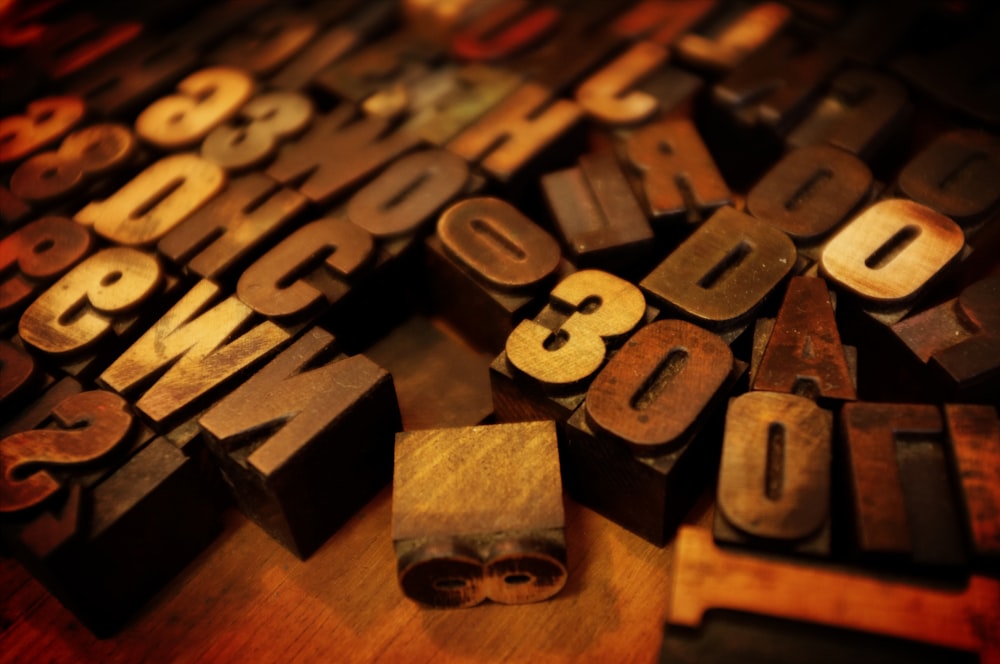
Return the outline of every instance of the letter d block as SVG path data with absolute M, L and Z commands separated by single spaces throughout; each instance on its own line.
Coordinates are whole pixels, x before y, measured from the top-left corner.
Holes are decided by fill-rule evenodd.
M 393 494 L 393 538 L 397 558 L 399 583 L 405 595 L 423 604 L 440 607 L 468 607 L 487 599 L 502 603 L 523 603 L 547 599 L 562 589 L 566 579 L 564 515 L 555 422 L 547 421 L 397 433 Z

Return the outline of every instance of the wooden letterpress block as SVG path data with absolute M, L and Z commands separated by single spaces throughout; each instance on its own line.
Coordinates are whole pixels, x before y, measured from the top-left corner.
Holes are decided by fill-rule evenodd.
M 733 359 L 732 351 L 720 337 L 682 320 L 652 322 L 635 333 L 610 360 L 588 389 L 585 403 L 569 418 L 560 455 L 564 481 L 570 496 L 655 544 L 663 545 L 712 477 L 720 446 L 721 431 L 712 431 L 709 423 L 723 402 L 726 393 L 746 367 Z
M 20 348 L 5 340 L 0 339 L 0 405 L 2 409 L 1 422 L 19 412 L 20 406 L 34 398 L 45 381 L 45 377 L 32 356 Z
M 788 236 L 766 223 L 727 207 L 718 211 L 640 282 L 643 291 L 678 314 L 717 332 L 730 342 L 746 328 L 748 319 L 764 300 L 789 274 L 796 260 L 795 248 Z
M 776 34 L 793 18 L 792 10 L 776 2 L 741 2 L 737 3 L 720 3 L 695 30 L 678 37 L 674 46 L 678 59 L 698 69 L 720 72 L 725 72 L 734 68 Z
M 239 67 L 258 77 L 266 77 L 285 64 L 313 38 L 319 27 L 313 18 L 299 10 L 274 7 L 254 17 L 237 32 L 214 47 L 208 58 L 209 62 L 234 67 Z
M 0 294 L 0 325 L 4 326 L 11 321 L 45 288 L 89 254 L 94 244 L 92 235 L 78 224 L 64 217 L 42 217 L 22 227 L 0 240 Z
M 612 24 L 610 29 L 617 34 L 632 40 L 641 40 L 665 46 L 669 46 L 693 27 L 715 6 L 714 0 L 693 0 L 681 2 L 675 2 L 671 0 L 642 0 L 621 13 Z
M 500 421 L 555 420 L 562 423 L 582 403 L 588 384 L 604 364 L 610 350 L 618 345 L 650 315 L 641 291 L 631 283 L 608 273 L 596 270 L 583 270 L 567 276 L 550 292 L 550 302 L 534 319 L 521 321 L 508 336 L 504 351 L 491 363 L 490 374 L 495 414 Z
M 120 355 L 98 378 L 100 385 L 133 399 L 136 409 L 159 431 L 192 457 L 199 446 L 187 447 L 198 432 L 189 419 L 186 426 L 180 426 L 222 390 L 291 340 L 294 332 L 268 320 L 260 320 L 253 309 L 235 296 L 224 297 L 219 286 L 207 279 L 196 284 L 131 346 Z
M 1000 564 L 1000 424 L 995 410 L 989 406 L 948 404 L 944 406 L 945 419 L 949 441 L 949 455 L 958 477 L 962 493 L 970 553 L 975 562 L 991 566 L 995 570 Z
M 198 419 L 199 425 L 207 435 L 207 443 L 244 512 L 293 553 L 304 559 L 313 553 L 331 534 L 390 479 L 393 437 L 400 428 L 399 412 L 391 376 L 364 356 L 335 356 L 333 336 L 314 327 Z
M 144 320 L 156 312 L 165 293 L 169 293 L 170 285 L 155 257 L 131 248 L 118 247 L 102 250 L 80 262 L 31 303 L 20 318 L 18 329 L 19 336 L 29 350 L 42 354 L 72 375 L 88 377 L 101 369 L 122 346 L 141 331 Z
M 732 203 L 732 195 L 694 125 L 687 118 L 662 118 L 638 128 L 625 139 L 624 149 L 629 163 L 640 177 L 645 205 L 654 221 L 673 221 L 680 220 L 690 223 L 700 223 L 718 209 Z
M 631 125 L 649 120 L 657 114 L 669 112 L 682 102 L 689 99 L 700 88 L 700 79 L 677 68 L 667 66 L 669 52 L 666 47 L 647 41 L 642 41 L 635 44 L 617 58 L 585 80 L 577 89 L 575 96 L 577 102 L 590 118 L 609 126 Z
M 201 147 L 202 156 L 218 164 L 231 173 L 243 172 L 250 169 L 263 167 L 273 159 L 282 143 L 299 135 L 308 128 L 314 118 L 314 107 L 312 101 L 301 93 L 278 90 L 257 95 L 241 107 L 234 118 L 217 126 L 206 135 Z
M 791 237 L 797 248 L 800 256 L 812 263 L 818 262 L 825 241 L 833 231 L 872 199 L 873 191 L 873 176 L 867 165 L 856 157 L 840 149 L 825 145 L 814 145 L 789 152 L 763 176 L 747 195 L 746 206 L 750 214 L 773 225 Z
M 841 426 L 846 455 L 855 549 L 858 555 L 875 563 L 904 564 L 941 569 L 965 565 L 967 559 L 960 509 L 948 465 L 947 450 L 943 440 L 944 426 L 942 415 L 936 406 L 919 404 L 889 404 L 856 402 L 845 404 L 841 412 Z
M 795 148 L 824 144 L 836 147 L 856 155 L 866 161 L 871 161 L 894 135 L 901 131 L 912 110 L 906 90 L 898 81 L 873 71 L 862 69 L 850 69 L 840 73 L 832 79 L 829 91 L 816 105 L 806 118 L 788 134 L 787 145 Z
M 73 95 L 47 97 L 35 100 L 28 104 L 23 114 L 8 116 L 0 119 L 0 160 L 0 165 L 7 167 L 54 143 L 65 136 L 82 121 L 88 111 L 81 97 Z
M 558 593 L 567 579 L 564 519 L 555 424 L 550 421 L 404 432 L 397 435 L 393 484 L 392 529 L 400 585 L 404 594 L 420 603 L 440 607 L 462 607 L 475 605 L 486 599 L 507 604 L 540 601 Z
M 495 61 L 507 58 L 536 45 L 555 31 L 563 13 L 554 7 L 533 5 L 523 0 L 505 0 L 477 16 L 454 35 L 451 45 L 453 53 L 464 60 L 481 61 Z
M 520 320 L 529 315 L 531 306 L 559 273 L 570 269 L 561 263 L 561 251 L 555 239 L 507 202 L 496 198 L 476 197 L 452 205 L 439 218 L 436 235 L 425 241 L 427 268 L 431 298 L 436 310 L 475 344 L 494 353 L 503 348 L 506 338 Z
M 1000 584 L 994 579 L 974 575 L 963 587 L 922 586 L 853 574 L 841 570 L 783 562 L 730 552 L 716 547 L 707 531 L 682 526 L 677 541 L 661 662 L 802 662 L 804 655 L 809 661 L 836 662 L 997 662 L 1000 646 L 994 626 L 1000 618 Z
M 417 146 L 420 141 L 418 137 L 402 131 L 390 131 L 391 122 L 385 118 L 361 116 L 352 104 L 342 103 L 328 114 L 315 118 L 309 129 L 298 138 L 282 145 L 276 158 L 265 173 L 280 183 L 293 186 L 311 201 L 319 205 L 326 205 L 362 182 L 394 159 Z
M 869 207 L 844 226 L 827 242 L 821 254 L 820 269 L 837 287 L 855 298 L 858 307 L 872 318 L 887 325 L 897 322 L 912 308 L 914 302 L 925 289 L 959 258 L 965 246 L 965 239 L 961 229 L 954 221 L 920 204 L 900 199 L 882 200 Z
M 652 248 L 653 231 L 628 182 L 613 152 L 581 155 L 578 167 L 545 175 L 541 183 L 549 208 L 552 212 L 556 228 L 575 264 L 581 267 L 591 267 L 616 272 L 640 270 Z
M 111 633 L 208 544 L 218 530 L 218 516 L 207 499 L 191 460 L 163 439 L 150 440 L 136 425 L 126 403 L 115 394 L 99 390 L 70 394 L 51 409 L 47 428 L 12 434 L 0 441 L 2 510 L 0 532 L 11 553 L 90 629 L 103 637 Z
M 288 226 L 307 205 L 306 199 L 296 192 L 282 187 L 266 176 L 258 173 L 252 173 L 230 181 L 222 192 L 166 234 L 157 245 L 158 251 L 187 272 L 203 279 L 218 280 L 233 273 L 257 247 L 263 246 Z
M 785 297 L 762 355 L 760 363 L 751 379 L 751 389 L 789 393 L 816 399 L 853 400 L 857 398 L 856 376 L 852 371 L 850 357 L 856 358 L 856 352 L 849 352 L 841 344 L 830 296 L 823 279 L 804 277 L 793 277 L 789 283 Z
M 891 326 L 892 332 L 920 362 L 938 369 L 936 377 L 945 381 L 949 387 L 943 391 L 959 395 L 965 400 L 971 397 L 977 400 L 996 401 L 998 384 L 1000 380 L 1000 276 L 992 276 L 967 286 L 957 297 L 906 318 Z
M 524 84 L 450 141 L 446 147 L 471 163 L 476 163 L 488 174 L 509 187 L 516 188 L 516 183 L 523 183 L 529 171 L 541 170 L 559 159 L 560 150 L 557 141 L 570 137 L 569 133 L 582 119 L 582 110 L 572 101 L 554 98 L 552 92 L 539 84 L 529 82 Z
M 751 392 L 731 400 L 727 412 L 713 533 L 717 541 L 798 554 L 828 555 L 830 551 L 831 521 L 831 480 L 833 415 L 808 399 L 796 395 L 765 392 Z
M 121 245 L 142 247 L 154 244 L 220 192 L 226 184 L 226 175 L 222 168 L 214 163 L 191 153 L 178 153 L 163 158 L 148 167 L 105 200 L 91 202 L 74 216 L 77 222 L 92 227 L 97 234 L 109 241 Z

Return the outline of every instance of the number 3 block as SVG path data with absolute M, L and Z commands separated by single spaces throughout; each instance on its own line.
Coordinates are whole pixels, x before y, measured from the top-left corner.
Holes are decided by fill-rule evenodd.
M 441 607 L 472 607 L 487 598 L 500 603 L 524 603 L 547 599 L 562 589 L 567 576 L 562 495 L 555 424 L 550 421 L 397 433 L 393 494 L 393 534 L 400 585 L 405 595 L 423 604 Z

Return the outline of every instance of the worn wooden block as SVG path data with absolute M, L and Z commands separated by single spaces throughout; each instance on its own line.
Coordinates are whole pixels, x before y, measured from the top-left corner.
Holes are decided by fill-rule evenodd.
M 655 301 L 681 316 L 712 329 L 731 341 L 746 328 L 749 318 L 791 271 L 796 259 L 795 248 L 788 236 L 764 222 L 725 206 L 698 228 L 639 283 L 643 290 Z
M 920 586 L 897 580 L 886 580 L 832 568 L 805 565 L 740 554 L 715 547 L 708 532 L 691 527 L 682 527 L 677 538 L 661 662 L 704 662 L 800 662 L 806 650 L 810 661 L 996 662 L 1000 645 L 995 628 L 1000 604 L 1000 584 L 994 579 L 974 575 L 961 587 Z
M 713 532 L 716 541 L 795 554 L 827 556 L 831 549 L 831 506 L 833 414 L 808 399 L 791 394 L 751 392 L 731 400 L 727 411 Z
M 859 557 L 877 564 L 906 565 L 942 570 L 964 566 L 967 560 L 960 505 L 949 466 L 944 435 L 945 424 L 937 406 L 922 404 L 891 404 L 855 402 L 844 405 L 841 414 L 841 427 L 848 470 L 848 481 L 854 549 Z
M 18 162 L 63 138 L 84 119 L 87 113 L 87 108 L 83 100 L 77 95 L 62 95 L 39 98 L 29 103 L 23 113 L 7 116 L 0 120 L 0 164 L 5 167 Z
M 793 15 L 790 9 L 776 2 L 739 2 L 717 4 L 694 30 L 677 38 L 675 48 L 677 57 L 684 62 L 699 69 L 717 72 L 726 72 L 734 68 L 776 34 L 791 20 Z
M 715 4 L 714 0 L 694 0 L 679 2 L 671 0 L 642 0 L 621 13 L 613 22 L 610 29 L 616 33 L 632 40 L 640 40 L 665 46 L 669 46 L 696 25 L 698 21 L 702 20 Z
M 940 280 L 947 269 L 958 261 L 965 247 L 965 238 L 959 226 L 949 218 L 915 202 L 899 199 L 887 199 L 870 206 L 841 228 L 823 248 L 820 260 L 821 273 L 831 280 L 836 287 L 855 298 L 860 309 L 876 320 L 888 325 L 898 321 L 911 310 L 916 299 L 934 281 Z
M 346 357 L 336 354 L 333 335 L 314 327 L 197 419 L 210 448 L 243 511 L 292 552 L 304 559 L 313 553 L 336 529 L 387 482 L 391 474 L 391 443 L 401 424 L 391 375 L 363 356 Z
M 558 593 L 565 583 L 567 574 L 563 508 L 555 423 L 535 422 L 404 432 L 397 435 L 393 485 L 392 532 L 401 589 L 406 596 L 423 604 L 441 607 L 462 607 L 476 605 L 485 599 L 507 604 L 540 601 Z
M 713 426 L 726 395 L 746 367 L 735 359 L 723 339 L 686 321 L 668 320 L 650 323 L 633 334 L 596 377 L 587 391 L 585 403 L 569 418 L 560 454 L 564 482 L 571 497 L 655 544 L 663 546 L 714 475 L 721 443 L 721 428 Z
M 33 357 L 21 348 L 5 340 L 0 339 L 0 405 L 2 409 L 1 422 L 13 417 L 18 413 L 23 405 L 34 398 L 47 381 L 45 375 Z
M 123 398 L 107 391 L 70 392 L 39 425 L 46 427 L 12 434 L 0 441 L 3 505 L 0 532 L 7 547 L 77 618 L 98 635 L 109 635 L 210 542 L 218 530 L 218 514 L 207 498 L 192 461 L 163 439 L 150 440 L 148 432 L 139 428 Z
M 850 357 L 856 358 L 856 353 L 849 353 L 841 343 L 830 295 L 822 278 L 794 277 L 789 282 L 785 297 L 751 381 L 751 389 L 789 393 L 814 399 L 845 401 L 857 399 L 856 373 L 852 371 Z
M 508 202 L 492 197 L 475 197 L 453 204 L 439 217 L 436 236 L 429 237 L 425 244 L 430 298 L 435 310 L 473 343 L 494 353 L 502 348 L 508 335 L 519 321 L 532 313 L 532 306 L 560 274 L 566 274 L 571 269 L 561 261 L 561 251 L 555 239 Z
M 493 61 L 505 59 L 536 45 L 554 33 L 563 13 L 554 7 L 534 6 L 522 0 L 505 0 L 474 17 L 453 36 L 451 46 L 453 53 L 464 60 L 481 61 Z
M 581 155 L 577 167 L 548 174 L 542 177 L 541 184 L 548 206 L 552 213 L 556 229 L 574 263 L 582 268 L 596 268 L 618 273 L 631 273 L 641 268 L 653 246 L 653 231 L 614 153 L 607 152 Z
M 689 223 L 700 223 L 721 207 L 732 204 L 732 194 L 692 122 L 685 118 L 664 117 L 639 127 L 625 139 L 624 148 L 628 162 L 640 177 L 645 205 L 654 221 L 659 222 L 683 221 Z
M 567 276 L 550 292 L 550 302 L 535 318 L 521 321 L 508 336 L 504 351 L 491 363 L 490 374 L 495 413 L 499 421 L 516 421 L 553 419 L 562 423 L 582 403 L 588 385 L 606 361 L 610 350 L 620 345 L 631 332 L 652 317 L 641 291 L 634 285 L 609 273 L 596 270 L 583 270 Z

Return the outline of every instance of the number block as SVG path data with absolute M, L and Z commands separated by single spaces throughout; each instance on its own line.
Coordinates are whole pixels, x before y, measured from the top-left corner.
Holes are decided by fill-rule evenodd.
M 404 432 L 397 435 L 393 491 L 392 528 L 400 586 L 405 595 L 421 603 L 441 607 L 466 607 L 488 599 L 502 603 L 523 603 L 547 599 L 561 590 L 567 577 L 563 506 L 555 423 L 533 422 Z
M 207 443 L 244 512 L 291 551 L 304 560 L 390 479 L 393 435 L 402 427 L 391 376 L 364 356 L 345 357 L 335 355 L 333 336 L 315 327 L 199 418 L 199 425 L 207 435 Z
M 655 544 L 663 545 L 710 481 L 716 467 L 722 432 L 712 424 L 728 392 L 747 367 L 734 359 L 728 345 L 720 337 L 682 320 L 655 321 L 637 331 L 608 362 L 589 387 L 584 404 L 569 418 L 560 452 L 566 489 L 572 497 Z

